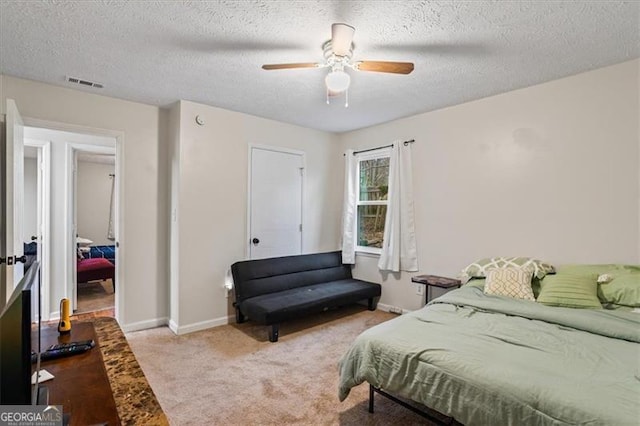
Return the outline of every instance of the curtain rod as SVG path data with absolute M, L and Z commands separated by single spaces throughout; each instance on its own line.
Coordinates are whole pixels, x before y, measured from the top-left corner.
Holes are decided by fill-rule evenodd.
M 361 153 L 372 151 L 380 149 L 389 148 L 395 146 L 392 144 L 388 145 L 379 147 L 371 148 L 353 152 L 354 155 Z M 413 139 L 402 142 L 404 146 L 406 146 L 411 143 L 415 143 L 415 139 Z

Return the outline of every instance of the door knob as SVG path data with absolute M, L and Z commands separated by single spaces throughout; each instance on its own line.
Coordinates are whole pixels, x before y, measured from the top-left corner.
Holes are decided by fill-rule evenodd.
M 30 237 L 31 241 L 35 241 L 39 238 L 36 236 L 32 236 Z
M 256 245 L 261 241 L 257 238 L 253 238 L 252 241 L 253 244 Z

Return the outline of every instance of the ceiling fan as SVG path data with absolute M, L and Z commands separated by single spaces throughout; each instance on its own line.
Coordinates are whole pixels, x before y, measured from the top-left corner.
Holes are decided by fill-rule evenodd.
M 348 107 L 348 90 L 351 80 L 350 76 L 344 71 L 345 67 L 360 71 L 379 72 L 401 74 L 410 74 L 414 68 L 414 64 L 410 62 L 364 61 L 356 61 L 352 60 L 354 46 L 352 44 L 355 28 L 343 23 L 333 23 L 332 28 L 332 38 L 323 44 L 325 61 L 318 63 L 302 63 L 268 64 L 261 66 L 265 70 L 273 70 L 307 68 L 331 68 L 325 79 L 327 91 L 327 104 L 330 98 L 345 93 L 345 107 Z

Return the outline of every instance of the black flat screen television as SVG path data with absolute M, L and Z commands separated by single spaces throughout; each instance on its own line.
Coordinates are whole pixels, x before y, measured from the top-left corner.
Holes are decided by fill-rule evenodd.
M 40 339 L 40 296 L 39 263 L 34 262 L 15 289 L 0 315 L 0 405 L 23 405 L 38 404 L 38 384 L 32 385 L 31 380 L 32 374 L 39 369 Z

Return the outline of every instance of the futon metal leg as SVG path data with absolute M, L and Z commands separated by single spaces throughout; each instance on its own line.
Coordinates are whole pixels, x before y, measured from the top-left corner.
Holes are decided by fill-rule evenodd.
M 235 309 L 236 313 L 236 323 L 241 323 L 245 322 L 246 318 L 245 317 L 237 306 L 236 307 Z
M 373 385 L 370 384 L 369 387 L 369 410 L 368 408 L 369 413 L 374 413 L 374 390 Z
M 368 301 L 368 310 L 372 311 L 376 310 L 374 308 L 373 298 L 369 298 Z
M 269 333 L 269 341 L 272 342 L 276 342 L 278 341 L 279 331 L 279 325 L 277 324 L 273 324 L 271 329 Z

